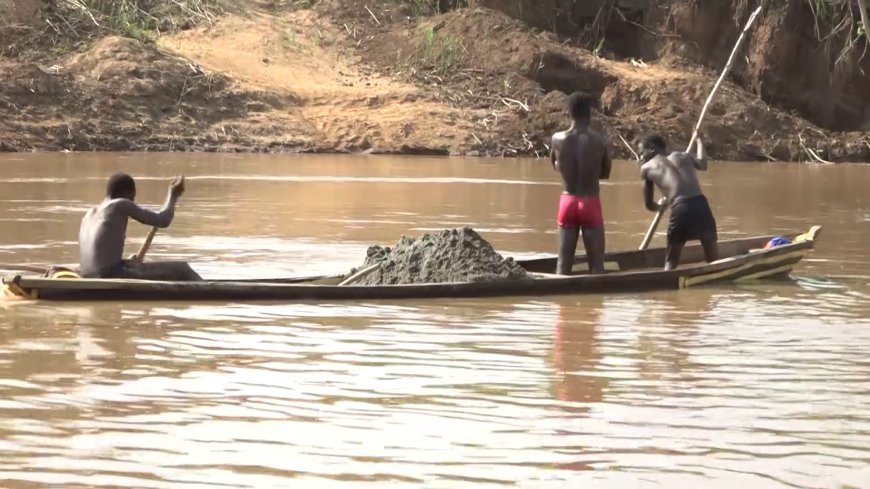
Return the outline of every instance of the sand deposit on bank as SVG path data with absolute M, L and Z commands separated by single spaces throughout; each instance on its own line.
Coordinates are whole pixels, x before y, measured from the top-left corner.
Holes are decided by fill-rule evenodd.
M 489 243 L 471 228 L 466 227 L 425 234 L 415 239 L 404 236 L 394 247 L 373 246 L 368 249 L 366 259 L 362 269 L 378 264 L 378 269 L 353 285 L 411 284 L 515 280 L 527 277 L 526 271 L 511 258 L 505 258 L 498 254 Z

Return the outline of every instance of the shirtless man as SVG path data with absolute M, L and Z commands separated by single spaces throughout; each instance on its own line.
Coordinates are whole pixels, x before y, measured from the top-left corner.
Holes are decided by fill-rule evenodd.
M 563 187 L 559 205 L 558 222 L 560 233 L 560 244 L 557 270 L 559 274 L 570 275 L 573 267 L 578 239 L 581 229 L 590 273 L 604 273 L 605 234 L 600 195 L 599 179 L 609 179 L 611 168 L 611 162 L 604 137 L 590 128 L 592 96 L 577 92 L 568 97 L 567 109 L 573 123 L 568 130 L 553 134 L 550 153 L 552 166 L 562 175 Z
M 671 270 L 678 266 L 682 249 L 688 240 L 700 240 L 708 263 L 717 260 L 717 236 L 716 223 L 708 202 L 701 190 L 696 171 L 706 171 L 708 166 L 706 151 L 700 138 L 697 139 L 696 155 L 680 152 L 673 152 L 666 156 L 666 143 L 659 134 L 652 134 L 645 137 L 641 143 L 639 150 L 642 162 L 641 175 L 644 187 L 644 198 L 646 209 L 657 213 L 663 206 L 671 206 L 671 211 L 667 236 L 667 252 L 665 270 Z M 653 199 L 654 186 L 660 189 L 665 198 L 657 204 Z
M 184 191 L 184 178 L 174 179 L 170 186 L 166 203 L 158 213 L 143 208 L 135 203 L 136 189 L 134 179 L 125 173 L 117 173 L 108 180 L 106 198 L 97 206 L 88 210 L 81 223 L 79 238 L 80 256 L 80 275 L 86 278 L 129 278 L 151 280 L 193 281 L 202 279 L 185 262 L 152 262 L 144 263 L 132 257 L 126 260 L 122 258 L 125 243 L 127 226 L 129 217 L 150 227 L 167 228 L 172 222 L 177 201 Z

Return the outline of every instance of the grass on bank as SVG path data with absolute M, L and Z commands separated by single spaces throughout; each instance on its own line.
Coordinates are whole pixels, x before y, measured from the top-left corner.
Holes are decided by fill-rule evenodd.
M 856 5 L 853 1 L 831 0 L 806 0 L 813 14 L 815 22 L 814 26 L 816 38 L 820 43 L 831 55 L 834 60 L 834 64 L 838 65 L 852 53 L 858 51 L 862 59 L 870 47 L 870 37 L 865 23 L 870 15 L 866 10 L 865 1 L 859 0 Z
M 431 25 L 420 28 L 418 47 L 424 61 L 434 66 L 435 70 L 443 74 L 451 72 L 458 68 L 464 59 L 466 51 L 459 38 L 450 35 L 440 36 Z
M 108 30 L 117 34 L 145 41 L 154 39 L 162 33 L 188 28 L 211 21 L 224 11 L 224 0 L 58 0 L 54 15 L 56 21 L 51 25 L 57 33 L 80 37 L 84 37 L 96 30 Z

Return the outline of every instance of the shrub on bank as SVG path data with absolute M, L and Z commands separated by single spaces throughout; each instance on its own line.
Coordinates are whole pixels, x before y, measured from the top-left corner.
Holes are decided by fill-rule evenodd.
M 55 25 L 55 29 L 80 37 L 95 30 L 108 30 L 117 34 L 141 40 L 150 40 L 164 32 L 188 28 L 209 21 L 224 11 L 223 0 L 55 0 L 50 7 L 58 21 Z

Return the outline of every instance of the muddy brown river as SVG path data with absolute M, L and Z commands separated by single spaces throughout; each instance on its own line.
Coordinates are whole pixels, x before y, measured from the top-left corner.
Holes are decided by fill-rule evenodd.
M 870 488 L 870 167 L 718 163 L 703 178 L 723 239 L 824 227 L 816 251 L 797 267 L 793 282 L 724 286 L 662 293 L 405 302 L 310 303 L 3 303 L 0 309 L 0 479 L 4 488 L 80 487 L 203 488 L 342 487 L 703 488 Z M 472 225 L 504 253 L 521 257 L 555 252 L 558 180 L 546 160 L 496 160 L 315 156 L 73 154 L 0 156 L 0 262 L 75 262 L 78 222 L 85 209 L 102 198 L 106 176 L 120 167 L 138 177 L 140 202 L 163 203 L 167 178 L 181 172 L 189 177 L 188 187 L 172 227 L 157 235 L 149 258 L 187 259 L 205 278 L 255 277 L 342 272 L 362 262 L 367 246 L 446 227 Z M 621 162 L 603 191 L 609 250 L 636 248 L 652 216 L 643 207 L 636 165 Z M 131 223 L 128 249 L 135 252 L 147 229 Z

